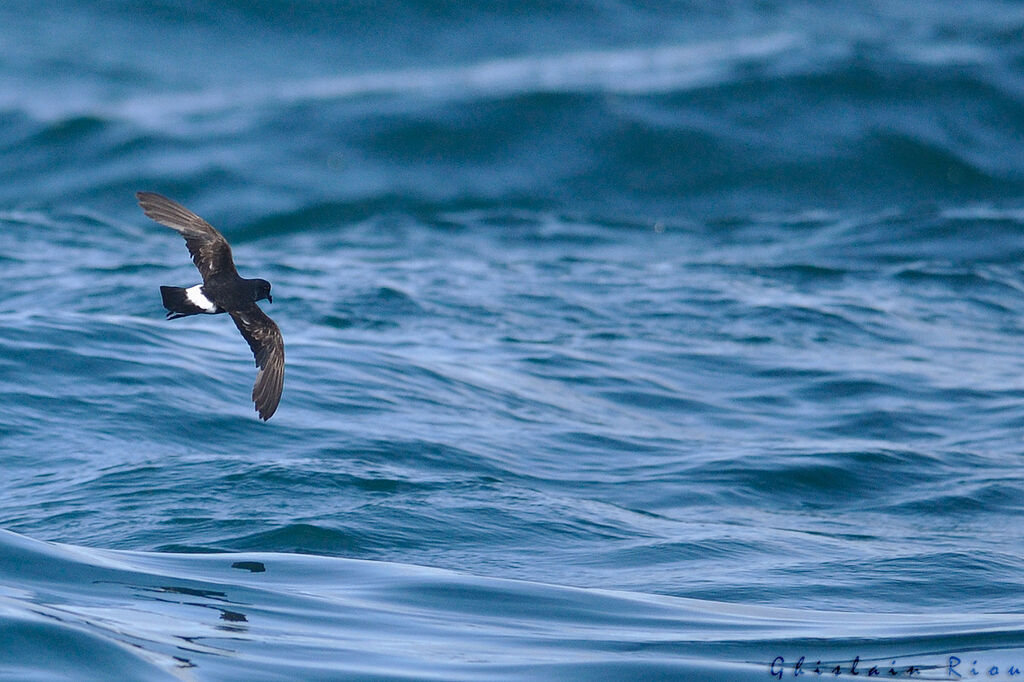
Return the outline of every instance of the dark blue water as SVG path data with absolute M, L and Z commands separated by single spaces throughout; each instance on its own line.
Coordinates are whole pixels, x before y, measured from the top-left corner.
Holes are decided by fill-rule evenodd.
M 934 679 L 1012 679 L 1024 665 L 1024 47 L 1024 8 L 1018 3 L 556 3 L 284 3 L 12 3 L 0 7 L 0 494 L 0 679 L 516 679 L 587 680 L 839 678 Z M 180 237 L 142 216 L 134 191 L 164 192 L 206 217 L 230 239 L 241 274 L 269 278 L 288 359 L 282 407 L 266 425 L 252 411 L 253 357 L 226 316 L 165 321 L 157 287 L 199 282 Z

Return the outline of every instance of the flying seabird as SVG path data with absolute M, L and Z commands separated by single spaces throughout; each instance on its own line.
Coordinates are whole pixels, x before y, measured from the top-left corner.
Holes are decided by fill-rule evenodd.
M 160 287 L 164 307 L 168 310 L 167 320 L 191 315 L 228 313 L 252 350 L 259 371 L 251 394 L 260 419 L 268 420 L 278 407 L 283 387 L 284 365 L 284 344 L 279 328 L 256 304 L 260 300 L 272 301 L 270 283 L 262 279 L 248 279 L 240 277 L 235 267 L 230 246 L 221 233 L 204 220 L 179 204 L 159 194 L 148 192 L 137 192 L 136 196 L 146 216 L 159 223 L 175 230 L 184 238 L 193 261 L 203 278 L 203 283 L 186 288 L 165 286 Z

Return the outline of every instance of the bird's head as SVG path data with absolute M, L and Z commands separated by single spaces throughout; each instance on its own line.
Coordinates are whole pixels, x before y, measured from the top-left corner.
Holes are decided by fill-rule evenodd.
M 271 285 L 267 280 L 260 279 L 253 280 L 254 301 L 266 300 L 272 304 Z

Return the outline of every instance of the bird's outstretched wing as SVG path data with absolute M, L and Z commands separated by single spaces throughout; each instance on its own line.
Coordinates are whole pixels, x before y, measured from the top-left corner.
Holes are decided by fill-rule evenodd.
M 212 273 L 231 272 L 236 273 L 230 246 L 221 233 L 204 220 L 181 205 L 159 194 L 148 192 L 137 192 L 136 196 L 145 214 L 153 220 L 177 231 L 184 238 L 192 259 L 205 281 Z
M 283 339 L 278 326 L 254 303 L 245 309 L 229 312 L 239 330 L 248 343 L 254 355 L 256 364 L 259 368 L 252 395 L 256 410 L 262 420 L 268 420 L 274 413 L 278 406 L 283 388 L 284 366 L 284 348 Z

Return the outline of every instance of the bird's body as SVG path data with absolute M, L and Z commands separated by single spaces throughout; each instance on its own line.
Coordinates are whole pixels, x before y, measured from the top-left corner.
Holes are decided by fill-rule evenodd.
M 230 246 L 221 234 L 208 223 L 179 204 L 158 194 L 138 191 L 137 198 L 146 215 L 155 221 L 173 229 L 183 236 L 193 260 L 204 281 L 188 288 L 161 286 L 161 293 L 168 320 L 192 315 L 228 313 L 249 345 L 259 369 L 252 396 L 259 416 L 265 420 L 270 418 L 278 406 L 283 387 L 284 357 L 283 340 L 278 327 L 256 304 L 261 300 L 272 302 L 270 282 L 260 279 L 248 279 L 240 277 L 234 265 Z
M 236 273 L 234 277 L 215 277 L 203 283 L 187 288 L 160 286 L 164 306 L 168 311 L 168 320 L 195 314 L 216 314 L 242 309 L 262 298 L 262 293 L 269 295 L 269 284 L 264 280 L 256 279 L 252 280 L 238 277 Z

